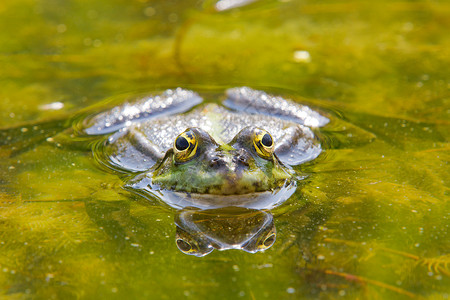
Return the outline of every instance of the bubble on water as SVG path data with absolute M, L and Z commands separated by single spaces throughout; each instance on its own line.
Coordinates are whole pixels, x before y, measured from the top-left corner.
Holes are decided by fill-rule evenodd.
M 83 39 L 83 44 L 86 46 L 91 46 L 92 44 L 92 39 L 88 37 Z
M 403 31 L 408 32 L 412 31 L 414 28 L 414 24 L 410 22 L 407 22 L 403 24 L 402 29 Z
M 144 9 L 144 15 L 148 17 L 151 17 L 155 15 L 156 13 L 156 12 L 155 8 L 151 7 L 148 7 Z
M 96 47 L 100 47 L 102 45 L 102 41 L 98 39 L 95 39 L 93 42 L 93 46 Z
M 311 62 L 311 57 L 309 52 L 304 50 L 298 50 L 300 51 L 295 51 L 293 57 L 295 62 L 303 63 L 307 63 Z
M 64 107 L 64 103 L 57 101 L 59 102 L 54 102 L 46 104 L 41 105 L 38 107 L 39 109 L 44 111 L 49 110 L 59 110 L 63 108 Z
M 253 2 L 257 0 L 219 0 L 215 5 L 216 10 L 219 11 L 223 11 L 235 8 L 244 6 Z
M 176 13 L 173 13 L 169 14 L 168 18 L 169 22 L 174 23 L 178 21 L 178 15 Z

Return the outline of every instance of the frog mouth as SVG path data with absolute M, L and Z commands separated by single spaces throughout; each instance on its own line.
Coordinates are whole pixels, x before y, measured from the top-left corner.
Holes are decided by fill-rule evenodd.
M 285 185 L 270 190 L 255 192 L 251 192 L 243 194 L 232 194 L 220 195 L 200 193 L 190 193 L 179 191 L 165 191 L 162 195 L 161 200 L 172 207 L 181 208 L 192 206 L 202 209 L 213 208 L 219 208 L 231 206 L 243 207 L 257 209 L 271 209 L 279 205 L 288 199 L 295 191 L 297 186 L 295 181 L 290 181 L 285 183 Z
M 211 195 L 215 197 L 231 196 L 250 195 L 261 193 L 269 192 L 269 193 L 281 188 L 290 183 L 290 180 L 286 179 L 276 181 L 268 183 L 267 182 L 254 180 L 251 176 L 237 176 L 235 174 L 228 176 L 224 176 L 221 184 L 206 186 L 199 188 L 191 187 L 187 190 L 182 187 L 177 187 L 169 189 L 170 191 L 189 194 L 204 195 Z
M 293 179 L 292 174 L 289 169 L 281 168 L 274 168 L 271 170 L 264 170 L 261 168 L 244 166 L 234 163 L 224 164 L 218 159 L 214 168 L 198 168 L 195 166 L 192 168 L 187 167 L 180 172 L 152 173 L 147 173 L 147 181 L 152 189 L 160 190 L 164 189 L 192 194 L 210 194 L 218 196 L 229 195 L 238 195 L 270 191 L 286 185 Z
M 153 178 L 151 186 L 152 189 L 163 190 L 168 190 L 173 192 L 177 192 L 189 194 L 210 195 L 214 195 L 215 197 L 244 195 L 267 192 L 273 191 L 287 185 L 291 182 L 291 178 L 287 176 L 275 179 L 266 176 L 261 172 L 232 172 L 229 170 L 217 173 L 213 175 L 217 175 L 220 174 L 220 176 L 212 176 L 208 173 L 205 177 L 201 177 L 201 174 L 194 175 L 190 178 L 185 178 L 169 185 L 163 180 Z M 197 185 L 194 183 L 197 181 L 202 184 Z
M 151 201 L 157 200 L 177 209 L 181 209 L 187 207 L 195 207 L 200 209 L 219 208 L 233 206 L 257 209 L 271 209 L 279 205 L 291 197 L 296 190 L 297 186 L 296 180 L 286 180 L 279 186 L 269 190 L 255 191 L 246 193 L 232 194 L 219 194 L 203 193 L 191 191 L 191 192 L 176 190 L 161 188 L 160 186 L 151 183 L 151 178 L 146 177 L 146 180 L 141 180 L 132 184 L 127 184 L 125 188 Z

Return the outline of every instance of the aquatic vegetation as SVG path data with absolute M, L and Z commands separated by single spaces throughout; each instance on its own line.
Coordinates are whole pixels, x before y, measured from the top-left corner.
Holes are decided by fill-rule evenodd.
M 224 298 L 303 298 L 398 299 L 407 298 L 447 299 L 449 294 L 449 108 L 449 56 L 449 4 L 444 1 L 394 1 L 366 2 L 256 1 L 247 6 L 220 12 L 210 10 L 214 3 L 151 1 L 72 1 L 63 3 L 23 0 L 0 3 L 0 65 L 0 266 L 1 298 L 174 298 L 191 297 L 208 299 L 220 295 Z M 305 176 L 296 193 L 282 206 L 273 211 L 278 241 L 268 250 L 254 254 L 235 251 L 215 251 L 202 259 L 181 254 L 175 244 L 175 211 L 121 190 L 122 178 L 96 167 L 89 149 L 91 140 L 77 140 L 70 144 L 70 134 L 64 137 L 60 134 L 70 126 L 71 118 L 91 105 L 98 104 L 88 113 L 95 113 L 111 105 L 100 100 L 126 93 L 137 93 L 176 87 L 211 90 L 245 85 L 275 91 L 279 88 L 301 102 L 320 107 L 330 113 L 332 123 L 319 133 L 326 142 L 326 150 L 315 162 L 298 166 L 298 172 Z

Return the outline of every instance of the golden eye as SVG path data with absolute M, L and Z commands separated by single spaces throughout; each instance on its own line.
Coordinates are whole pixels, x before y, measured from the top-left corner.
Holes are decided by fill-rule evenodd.
M 254 136 L 253 143 L 256 151 L 259 156 L 266 159 L 271 158 L 274 150 L 274 144 L 272 136 L 266 131 L 261 129 L 257 129 Z
M 185 162 L 192 158 L 196 154 L 198 142 L 193 132 L 189 129 L 188 129 L 182 133 L 175 139 L 173 149 L 174 149 L 175 157 L 176 161 L 181 162 Z
M 264 240 L 263 244 L 265 248 L 268 248 L 274 244 L 275 240 L 275 235 L 273 232 L 271 235 Z
M 192 247 L 189 243 L 182 239 L 177 239 L 176 242 L 178 248 L 184 253 L 189 253 L 193 251 Z

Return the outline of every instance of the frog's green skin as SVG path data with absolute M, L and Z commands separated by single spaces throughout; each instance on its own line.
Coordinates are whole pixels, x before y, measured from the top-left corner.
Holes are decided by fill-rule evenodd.
M 230 143 L 220 145 L 205 131 L 199 128 L 192 129 L 198 139 L 198 147 L 194 158 L 184 163 L 177 163 L 171 150 L 153 172 L 153 183 L 172 190 L 206 194 L 229 195 L 245 194 L 270 190 L 283 186 L 292 176 L 292 172 L 288 169 L 273 155 L 268 159 L 259 157 L 253 146 L 253 132 L 258 129 L 246 126 Z
M 307 107 L 245 87 L 227 90 L 227 100 L 223 103 L 233 110 L 214 104 L 201 106 L 186 114 L 180 114 L 203 101 L 196 93 L 180 89 L 168 90 L 162 95 L 143 99 L 114 108 L 87 121 L 85 132 L 92 135 L 112 133 L 101 150 L 104 154 L 99 156 L 114 169 L 141 173 L 131 180 L 133 188 L 139 189 L 162 190 L 184 193 L 189 197 L 195 195 L 222 195 L 226 196 L 245 195 L 252 197 L 257 193 L 273 191 L 290 185 L 295 175 L 289 166 L 297 165 L 315 158 L 320 154 L 321 148 L 312 131 L 308 126 L 316 127 L 325 125 L 329 120 Z M 194 134 L 198 143 L 195 155 L 187 161 L 181 162 L 175 160 L 174 142 L 178 135 L 187 130 Z M 257 154 L 253 141 L 256 131 L 265 130 L 271 134 L 274 144 L 274 153 L 264 158 Z

